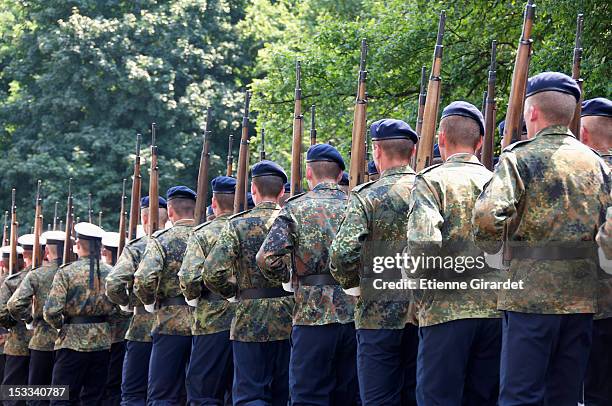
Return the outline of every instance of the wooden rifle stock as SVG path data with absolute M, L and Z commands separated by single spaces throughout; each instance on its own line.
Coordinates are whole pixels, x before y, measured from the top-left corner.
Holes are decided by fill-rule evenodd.
M 18 236 L 18 226 L 16 210 L 16 189 L 14 188 L 12 189 L 11 212 L 11 218 L 10 239 L 9 246 L 10 244 L 9 265 L 9 275 L 19 271 L 18 264 L 17 244 Z
M 570 125 L 570 129 L 575 136 L 580 139 L 581 114 L 583 81 L 580 77 L 581 73 L 581 63 L 583 50 L 582 45 L 583 18 L 583 14 L 578 14 L 577 19 L 577 23 L 575 45 L 573 56 L 572 77 L 577 83 L 581 90 L 581 97 L 577 104 L 573 119 Z
M 296 83 L 294 101 L 294 114 L 292 140 L 292 148 L 291 152 L 292 156 L 291 163 L 290 186 L 290 196 L 293 196 L 301 192 L 301 185 L 302 181 L 301 176 L 302 152 L 303 122 L 303 117 L 301 109 L 302 98 L 301 83 L 301 65 L 300 61 L 296 61 Z
M 42 209 L 41 186 L 41 181 L 38 179 L 37 190 L 35 208 L 35 213 L 34 228 L 33 232 L 34 236 L 33 252 L 32 257 L 32 267 L 33 269 L 42 265 L 42 261 L 44 254 L 41 249 L 40 236 L 43 231 L 43 218 Z
M 496 48 L 497 44 L 495 40 L 492 41 L 490 69 L 488 75 L 488 84 L 486 96 L 484 112 L 485 126 L 485 131 L 482 149 L 481 160 L 486 169 L 493 170 L 494 143 L 494 137 L 496 121 L 496 107 L 495 94 L 496 74 Z
M 202 148 L 199 167 L 196 195 L 195 217 L 195 225 L 200 224 L 206 221 L 206 202 L 208 194 L 210 157 L 210 148 L 211 108 L 207 108 L 206 117 L 206 126 L 204 130 Z
M 316 144 L 317 142 L 317 134 L 315 118 L 315 106 L 314 103 L 311 107 L 311 117 L 310 138 L 310 145 L 312 146 Z
M 227 162 L 226 167 L 226 176 L 230 176 L 230 178 L 233 174 L 233 155 L 232 151 L 233 145 L 233 135 L 229 135 L 228 144 Z
M 423 123 L 423 116 L 425 107 L 426 99 L 426 91 L 427 71 L 426 66 L 422 66 L 421 75 L 420 88 L 418 100 L 418 107 L 416 127 L 416 131 L 420 141 L 422 129 Z M 419 146 L 420 142 L 419 142 L 414 146 L 414 150 L 411 159 L 411 165 L 413 169 L 416 168 L 416 160 Z
M 441 11 L 440 15 L 436 46 L 435 46 L 431 71 L 423 113 L 423 122 L 421 130 L 416 162 L 416 171 L 419 171 L 431 165 L 432 161 L 434 140 L 439 106 L 441 86 L 441 70 L 443 51 L 443 47 L 442 43 L 445 29 L 445 24 L 446 16 L 445 11 Z
M 67 206 L 65 222 L 65 236 L 63 254 L 63 265 L 69 264 L 72 260 L 72 242 L 73 220 L 74 219 L 73 212 L 73 198 L 71 190 L 72 178 L 70 178 L 69 181 L 68 189 Z
M 127 215 L 126 207 L 125 203 L 126 199 L 126 179 L 123 179 L 122 191 L 120 207 L 119 233 L 119 243 L 117 253 L 117 258 L 120 256 L 125 246 L 126 241 Z
M 361 44 L 360 63 L 357 93 L 355 103 L 354 118 L 352 132 L 351 155 L 349 171 L 349 190 L 364 182 L 366 173 L 364 169 L 365 151 L 366 114 L 367 106 L 366 82 L 367 76 L 366 64 L 367 54 L 367 43 L 365 39 L 362 39 Z
M 246 196 L 246 191 L 247 173 L 249 146 L 248 134 L 249 118 L 249 107 L 251 95 L 250 91 L 246 91 L 245 94 L 244 112 L 242 124 L 242 132 L 240 144 L 238 160 L 237 179 L 236 192 L 234 202 L 234 213 L 238 213 L 247 209 Z
M 136 141 L 136 153 L 135 157 L 134 168 L 131 191 L 130 216 L 129 221 L 128 239 L 131 240 L 137 237 L 137 227 L 139 222 L 140 212 L 141 184 L 142 184 L 140 151 L 141 147 L 141 134 L 137 134 Z
M 509 99 L 502 142 L 502 149 L 514 142 L 522 139 L 522 128 L 523 112 L 527 81 L 529 72 L 529 66 L 532 43 L 531 35 L 535 14 L 535 7 L 533 0 L 529 0 L 525 8 L 522 34 L 517 53 L 515 62 Z
M 151 150 L 150 178 L 149 185 L 149 226 L 148 235 L 150 236 L 160 228 L 159 219 L 159 202 L 158 198 L 159 194 L 158 190 L 159 184 L 158 159 L 156 141 L 156 123 L 151 123 L 151 130 L 152 137 Z

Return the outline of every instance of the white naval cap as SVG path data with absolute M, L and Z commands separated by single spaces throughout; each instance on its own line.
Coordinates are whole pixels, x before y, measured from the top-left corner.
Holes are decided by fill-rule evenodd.
M 77 239 L 102 239 L 104 234 L 104 230 L 100 227 L 94 224 L 86 222 L 81 222 L 76 224 L 74 228 Z
M 6 258 L 10 257 L 10 253 L 11 249 L 10 250 L 10 245 L 7 245 L 0 248 L 0 253 L 3 255 L 1 256 Z M 16 249 L 18 255 L 22 255 L 24 251 L 23 247 L 17 246 Z
M 47 231 L 41 234 L 41 238 L 45 238 L 47 246 L 48 245 L 55 244 L 63 244 L 65 240 L 65 232 L 55 230 L 57 231 Z
M 33 250 L 35 235 L 33 234 L 24 234 L 18 238 L 18 244 L 25 250 Z M 47 240 L 43 238 L 39 238 L 39 242 L 41 245 L 45 245 Z
M 117 232 L 104 232 L 103 236 L 102 237 L 102 245 L 106 247 L 113 248 L 118 248 L 119 246 L 120 234 Z

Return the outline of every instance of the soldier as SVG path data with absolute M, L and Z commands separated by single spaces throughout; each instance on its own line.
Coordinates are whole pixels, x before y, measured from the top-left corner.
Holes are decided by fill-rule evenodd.
M 458 282 L 478 278 L 487 282 L 501 282 L 501 271 L 485 267 L 482 252 L 474 245 L 471 229 L 472 211 L 477 198 L 493 174 L 478 161 L 476 153 L 481 148 L 485 122 L 480 111 L 470 103 L 455 100 L 442 111 L 438 134 L 440 153 L 445 163 L 431 166 L 418 173 L 410 199 L 407 231 L 408 253 L 414 257 L 429 255 L 442 258 L 481 258 L 483 266 L 466 270 L 463 262 L 453 269 L 429 268 L 410 269 L 409 277 L 419 279 Z M 415 291 L 419 331 L 419 343 L 417 363 L 417 403 L 425 405 L 497 405 L 501 340 L 501 316 L 497 309 L 497 289 L 443 290 Z
M 134 311 L 125 337 L 126 342 L 121 385 L 122 404 L 127 406 L 146 405 L 150 354 L 152 347 L 151 333 L 155 319 L 155 315 L 146 311 L 142 303 L 133 293 L 134 276 L 145 250 L 148 241 L 149 219 L 149 196 L 141 198 L 140 205 L 140 213 L 141 223 L 145 234 L 127 243 L 116 264 L 106 280 L 106 294 L 112 302 L 118 305 L 125 311 Z M 158 197 L 160 224 L 167 222 L 167 204 L 164 198 Z
M 530 78 L 527 87 L 524 113 L 529 139 L 515 143 L 505 148 L 492 178 L 478 199 L 474 211 L 473 230 L 476 241 L 490 254 L 499 248 L 499 241 L 506 240 L 505 258 L 510 259 L 510 281 L 522 282 L 522 289 L 502 289 L 499 294 L 498 309 L 504 310 L 503 321 L 499 405 L 568 405 L 577 403 L 580 384 L 584 375 L 591 342 L 592 319 L 597 307 L 595 302 L 597 271 L 594 244 L 596 230 L 603 221 L 606 208 L 611 205 L 610 192 L 610 171 L 594 152 L 576 140 L 568 128 L 580 96 L 580 89 L 574 80 L 562 73 L 546 72 Z
M 342 191 L 346 194 L 348 194 L 349 180 L 349 176 L 347 172 L 343 171 L 342 176 L 339 182 L 338 183 L 339 186 L 341 191 Z
M 278 202 L 284 193 L 283 185 L 288 180 L 284 170 L 276 163 L 263 159 L 251 168 L 252 181 L 251 188 L 256 207 L 232 216 L 220 234 L 216 244 L 206 259 L 202 274 L 203 280 L 208 288 L 226 298 L 238 299 L 229 337 L 233 341 L 234 379 L 232 393 L 234 404 L 257 404 L 286 405 L 288 397 L 288 384 L 289 342 L 293 301 L 283 289 L 280 283 L 266 280 L 256 263 L 256 255 L 280 209 Z
M 373 160 L 368 163 L 368 172 L 369 180 L 371 181 L 375 181 L 379 179 L 380 175 L 376 166 L 375 162 Z
M 406 122 L 393 119 L 381 119 L 370 126 L 373 158 L 382 177 L 377 181 L 365 183 L 354 188 L 351 193 L 345 218 L 331 247 L 331 273 L 344 289 L 358 288 L 361 292 L 355 311 L 355 323 L 357 330 L 357 366 L 362 404 L 415 405 L 416 358 L 418 341 L 416 327 L 410 323 L 410 302 L 406 297 L 380 296 L 380 291 L 373 292 L 372 286 L 374 275 L 371 270 L 372 259 L 382 251 L 390 254 L 401 253 L 406 236 L 406 225 L 409 196 L 416 175 L 409 165 L 418 136 Z M 402 275 L 395 275 L 396 279 L 400 279 Z
M 33 335 L 29 342 L 30 356 L 28 385 L 50 385 L 52 381 L 52 375 L 54 359 L 54 345 L 57 338 L 57 330 L 47 323 L 43 318 L 43 307 L 49 294 L 54 277 L 62 261 L 62 256 L 65 238 L 65 233 L 60 231 L 47 231 L 40 236 L 41 245 L 45 241 L 45 256 L 42 265 L 26 275 L 22 282 L 8 302 L 8 308 L 11 315 L 15 320 L 26 321 L 28 329 L 33 329 Z M 30 401 L 31 405 L 41 404 L 49 404 L 49 401 Z
M 315 144 L 308 149 L 306 160 L 306 176 L 310 192 L 299 194 L 290 198 L 274 221 L 257 255 L 257 263 L 265 278 L 280 283 L 288 283 L 292 279 L 291 267 L 297 280 L 291 337 L 291 352 L 289 368 L 289 389 L 292 404 L 327 405 L 352 405 L 358 403 L 358 387 L 355 361 L 356 347 L 354 324 L 354 309 L 356 298 L 345 293 L 329 272 L 329 248 L 345 214 L 347 196 L 337 187 L 345 165 L 340 153 L 332 146 L 325 144 Z M 291 261 L 285 260 L 289 254 Z
M 433 154 L 432 165 L 436 165 L 440 164 L 444 162 L 441 156 L 440 148 L 438 144 L 435 144 L 433 148 Z
M 612 350 L 609 345 L 612 340 L 612 276 L 599 268 L 598 273 L 598 301 L 597 312 L 594 317 L 593 328 L 593 340 L 584 383 L 584 396 L 583 403 L 587 405 L 612 404 Z M 612 101 L 605 98 L 596 98 L 583 102 L 581 113 L 581 141 L 586 145 L 599 153 L 609 167 L 612 167 Z
M 192 331 L 193 336 L 191 356 L 187 372 L 186 385 L 188 398 L 192 405 L 217 404 L 222 405 L 226 394 L 231 394 L 233 368 L 231 344 L 229 331 L 234 312 L 234 305 L 218 295 L 211 292 L 203 286 L 202 275 L 205 260 L 216 243 L 221 231 L 228 222 L 232 213 L 237 179 L 221 175 L 212 180 L 212 206 L 214 213 L 214 220 L 196 227 L 189 239 L 184 259 L 179 274 L 181 289 L 188 302 L 195 307 Z
M 279 205 L 282 207 L 283 207 L 290 196 L 290 186 L 291 186 L 290 182 L 286 182 L 284 185 L 284 192 L 285 192 L 283 196 L 279 201 Z
M 86 404 L 97 404 L 102 399 L 106 381 L 111 343 L 110 336 L 110 329 L 107 319 L 112 310 L 112 303 L 106 298 L 104 286 L 105 279 L 112 268 L 100 261 L 100 247 L 103 230 L 94 224 L 83 222 L 75 224 L 77 261 L 60 267 L 55 274 L 50 291 L 43 310 L 44 320 L 54 328 L 59 330 L 59 335 L 54 348 L 56 352 L 52 381 L 52 385 L 69 385 L 69 400 L 50 402 L 56 405 L 81 403 Z
M 608 260 L 612 260 L 612 207 L 608 207 L 606 214 L 606 220 L 604 224 L 600 228 L 598 234 L 596 238 L 597 242 L 601 248 L 605 256 Z
M 184 396 L 185 386 L 185 371 L 189 360 L 191 347 L 191 328 L 193 320 L 192 312 L 180 290 L 178 275 L 186 248 L 188 238 L 193 229 L 196 193 L 186 186 L 175 186 L 167 190 L 168 217 L 172 223 L 172 227 L 164 230 L 157 231 L 149 240 L 141 262 L 134 276 L 134 293 L 144 304 L 147 311 L 155 311 L 156 317 L 152 333 L 153 343 L 149 366 L 148 387 L 148 404 L 178 404 Z
M 209 205 L 207 208 L 206 217 L 206 221 L 211 221 L 215 219 L 214 211 L 212 205 Z
M 27 329 L 25 322 L 12 318 L 8 309 L 8 301 L 31 269 L 34 238 L 34 234 L 25 234 L 18 238 L 18 271 L 6 277 L 0 289 L 0 324 L 10 331 L 5 343 L 5 358 L 6 356 L 4 375 L 2 385 L 26 385 L 28 381 L 29 365 L 30 354 L 28 346 L 32 335 L 32 331 Z M 5 405 L 25 405 L 25 401 L 11 401 L 6 400 Z

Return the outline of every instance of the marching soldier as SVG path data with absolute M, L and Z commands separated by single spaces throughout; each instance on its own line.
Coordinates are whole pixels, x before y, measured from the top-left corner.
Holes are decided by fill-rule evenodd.
M 338 184 L 340 188 L 344 193 L 348 195 L 349 180 L 349 176 L 347 172 L 343 171 L 342 176 Z
M 206 221 L 211 221 L 215 219 L 214 211 L 212 205 L 210 205 L 207 207 L 206 216 Z
M 189 360 L 191 347 L 191 328 L 193 320 L 192 312 L 180 290 L 178 275 L 186 248 L 188 238 L 193 229 L 196 193 L 186 186 L 175 186 L 167 190 L 168 216 L 172 224 L 171 228 L 158 231 L 149 239 L 144 255 L 134 276 L 134 293 L 144 303 L 146 311 L 155 311 L 156 317 L 152 333 L 153 343 L 149 366 L 148 387 L 148 404 L 178 404 L 185 395 L 185 371 Z
M 69 400 L 50 402 L 56 405 L 81 403 L 86 404 L 98 404 L 103 396 L 107 378 L 109 357 L 111 344 L 110 329 L 107 319 L 112 311 L 112 304 L 105 295 L 104 283 L 111 267 L 100 261 L 101 239 L 104 231 L 94 224 L 83 222 L 75 224 L 77 261 L 61 266 L 55 275 L 43 311 L 44 320 L 54 328 L 59 330 L 59 335 L 55 345 L 56 356 L 53 371 L 52 385 L 69 385 Z
M 497 290 L 490 289 L 449 290 L 415 291 L 419 331 L 419 345 L 417 363 L 417 402 L 423 405 L 497 405 L 501 330 L 500 314 L 497 310 Z M 410 199 L 407 231 L 408 253 L 414 257 L 426 255 L 442 258 L 483 258 L 482 253 L 473 243 L 471 228 L 472 211 L 477 198 L 493 174 L 478 161 L 476 153 L 481 148 L 484 131 L 484 120 L 480 111 L 470 103 L 457 101 L 448 105 L 442 112 L 438 135 L 440 151 L 444 163 L 431 166 L 418 173 Z M 497 282 L 501 281 L 501 272 L 485 266 L 467 270 L 462 263 L 454 269 L 428 268 L 410 269 L 410 278 L 455 282 L 468 281 L 474 278 Z
M 195 307 L 192 331 L 193 336 L 191 356 L 186 378 L 186 384 L 188 399 L 193 405 L 214 404 L 224 405 L 224 397 L 231 392 L 233 368 L 232 353 L 229 331 L 234 313 L 234 304 L 229 302 L 219 295 L 211 292 L 203 286 L 202 272 L 206 258 L 216 243 L 219 236 L 232 214 L 236 185 L 236 178 L 220 176 L 212 180 L 212 206 L 214 213 L 214 219 L 196 227 L 188 241 L 186 253 L 179 274 L 181 289 L 188 302 Z
M 379 179 L 380 175 L 376 166 L 375 162 L 373 160 L 368 163 L 368 172 L 369 180 L 371 181 L 375 181 Z
M 40 236 L 41 244 L 45 243 L 45 254 L 43 264 L 26 275 L 20 285 L 10 299 L 8 303 L 9 312 L 15 320 L 26 321 L 28 328 L 33 328 L 33 335 L 29 342 L 30 356 L 28 385 L 51 385 L 54 359 L 54 345 L 57 338 L 57 330 L 47 323 L 43 318 L 43 307 L 48 297 L 54 277 L 62 261 L 62 256 L 65 238 L 65 233 L 61 231 L 47 231 Z M 31 405 L 42 404 L 49 404 L 49 401 L 30 401 Z
M 594 317 L 593 328 L 593 340 L 584 383 L 584 396 L 583 403 L 587 405 L 612 404 L 612 351 L 609 344 L 612 340 L 612 276 L 599 269 L 598 274 L 599 281 L 598 286 L 598 301 L 597 312 Z M 600 154 L 610 168 L 612 165 L 612 101 L 605 98 L 596 98 L 583 102 L 581 113 L 581 137 L 582 142 Z
M 354 307 L 356 298 L 345 293 L 329 272 L 329 248 L 344 216 L 347 197 L 337 186 L 345 166 L 340 153 L 332 146 L 327 144 L 315 144 L 308 149 L 306 160 L 306 177 L 311 191 L 291 197 L 275 219 L 257 255 L 257 263 L 265 278 L 280 283 L 289 283 L 291 279 L 291 267 L 297 276 L 289 369 L 289 390 L 292 404 L 327 405 L 352 405 L 358 403 L 358 387 L 355 361 L 356 347 L 354 324 Z M 287 254 L 291 257 L 291 266 L 286 259 Z
M 477 242 L 488 252 L 496 252 L 500 241 L 505 241 L 505 257 L 510 259 L 510 280 L 522 281 L 523 289 L 500 290 L 498 308 L 504 311 L 503 320 L 499 405 L 576 405 L 589 354 L 593 315 L 596 311 L 596 293 L 597 271 L 594 242 L 596 231 L 604 219 L 606 208 L 611 205 L 610 192 L 610 170 L 594 152 L 579 142 L 568 129 L 580 96 L 580 89 L 574 80 L 562 73 L 546 72 L 530 78 L 527 85 L 524 113 L 529 139 L 506 147 L 492 178 L 478 199 L 474 210 L 473 231 Z
M 230 332 L 234 361 L 234 380 L 232 394 L 234 404 L 257 404 L 286 405 L 288 398 L 288 369 L 290 349 L 289 341 L 293 308 L 293 300 L 280 284 L 266 279 L 256 263 L 256 255 L 280 209 L 278 202 L 284 193 L 283 185 L 288 180 L 284 170 L 273 161 L 263 160 L 252 166 L 251 172 L 252 179 L 251 188 L 256 207 L 230 217 L 205 263 L 202 274 L 203 280 L 208 288 L 226 298 L 234 298 L 238 300 Z
M 125 311 L 134 311 L 129 326 L 125 336 L 126 342 L 121 385 L 122 404 L 129 406 L 146 405 L 150 354 L 152 347 L 151 333 L 155 319 L 155 315 L 146 311 L 142 303 L 133 293 L 134 275 L 140 263 L 148 241 L 149 219 L 149 196 L 141 198 L 140 205 L 140 216 L 145 235 L 128 242 L 113 269 L 106 279 L 106 294 L 112 302 L 118 305 Z M 167 201 L 163 198 L 158 196 L 160 224 L 167 222 Z
M 380 251 L 388 248 L 390 254 L 401 253 L 406 236 L 406 223 L 410 193 L 416 175 L 409 164 L 418 136 L 406 122 L 393 119 L 383 119 L 373 123 L 370 127 L 373 157 L 381 176 L 378 181 L 365 183 L 354 188 L 351 192 L 345 218 L 331 246 L 331 273 L 344 289 L 358 289 L 362 292 L 355 309 L 355 323 L 357 330 L 357 363 L 361 400 L 362 404 L 415 405 L 416 358 L 418 341 L 416 327 L 411 323 L 410 301 L 404 296 L 387 295 L 383 298 L 380 291 L 374 292 L 372 286 L 374 278 L 371 265 L 374 257 Z M 394 275 L 393 280 L 400 280 L 402 275 Z

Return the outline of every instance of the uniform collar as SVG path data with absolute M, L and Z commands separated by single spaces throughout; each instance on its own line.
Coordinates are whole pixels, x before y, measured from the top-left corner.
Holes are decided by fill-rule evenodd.
M 560 125 L 553 125 L 544 128 L 537 133 L 536 133 L 535 137 L 551 135 L 556 135 L 571 136 L 571 137 L 575 138 L 574 134 L 570 131 L 568 127 Z
M 446 163 L 451 162 L 456 163 L 460 163 L 467 162 L 480 164 L 480 162 L 477 157 L 473 154 L 469 153 L 455 153 L 447 158 L 445 162 Z
M 255 208 L 260 209 L 274 209 L 279 208 L 278 204 L 275 202 L 265 201 L 258 204 L 257 204 Z
M 335 190 L 339 190 L 338 184 L 331 182 L 322 182 L 318 184 L 311 190 L 315 191 L 324 190 L 324 189 Z
M 193 219 L 181 219 L 172 224 L 174 225 L 172 226 L 182 226 L 180 225 L 187 226 L 193 226 L 195 222 L 195 220 Z
M 390 168 L 381 173 L 381 178 L 393 175 L 400 174 L 404 175 L 407 174 L 416 174 L 409 164 L 404 166 L 399 166 Z
M 227 218 L 233 215 L 233 213 L 231 212 L 227 212 L 215 217 L 215 219 L 218 219 Z

